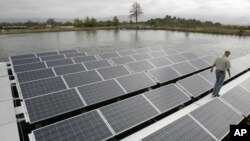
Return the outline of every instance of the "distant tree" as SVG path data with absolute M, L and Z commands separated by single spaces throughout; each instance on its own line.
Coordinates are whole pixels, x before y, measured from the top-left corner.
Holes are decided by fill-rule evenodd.
M 90 25 L 91 27 L 95 27 L 97 22 L 97 21 L 93 16 L 90 21 Z
M 114 26 L 118 26 L 119 24 L 119 20 L 115 15 L 113 19 L 113 24 Z
M 136 23 L 137 25 L 138 17 L 141 16 L 143 14 L 142 9 L 143 8 L 141 8 L 139 3 L 135 2 L 136 3 L 133 3 L 132 7 L 129 12 L 130 12 L 129 18 L 132 18 L 130 19 L 135 18 Z
M 75 19 L 74 20 L 74 21 L 73 25 L 76 27 L 82 27 L 83 23 L 82 20 L 81 20 L 77 18 Z
M 54 19 L 50 18 L 46 21 L 47 24 L 54 25 L 56 24 L 56 21 Z

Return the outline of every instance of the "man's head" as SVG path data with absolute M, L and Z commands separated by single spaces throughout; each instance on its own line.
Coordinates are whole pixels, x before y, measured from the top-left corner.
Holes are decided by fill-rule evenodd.
M 230 53 L 230 51 L 225 51 L 224 55 L 227 57 L 229 57 Z

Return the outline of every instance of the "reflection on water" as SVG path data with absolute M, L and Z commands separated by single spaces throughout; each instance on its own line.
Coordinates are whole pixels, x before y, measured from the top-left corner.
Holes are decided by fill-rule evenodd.
M 102 52 L 116 51 L 117 50 L 144 47 L 161 46 L 165 48 L 176 48 L 182 51 L 187 51 L 191 49 L 201 52 L 204 54 L 212 54 L 217 55 L 221 54 L 225 50 L 231 50 L 233 56 L 237 56 L 246 54 L 250 53 L 250 37 L 239 36 L 217 35 L 194 33 L 181 32 L 177 32 L 161 30 L 95 30 L 93 31 L 80 31 L 64 32 L 42 33 L 18 34 L 4 35 L 0 35 L 0 57 L 1 61 L 5 60 L 10 55 L 29 53 L 36 52 L 59 50 L 72 49 L 78 48 L 77 49 L 86 51 L 91 54 L 96 54 Z

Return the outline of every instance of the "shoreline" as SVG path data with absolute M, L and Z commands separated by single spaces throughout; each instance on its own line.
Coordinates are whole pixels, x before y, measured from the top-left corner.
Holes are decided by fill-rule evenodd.
M 76 31 L 86 31 L 105 30 L 158 30 L 177 31 L 184 32 L 201 33 L 210 34 L 223 35 L 227 35 L 246 36 L 250 36 L 250 30 L 234 28 L 233 29 L 214 27 L 180 27 L 160 26 L 156 27 L 148 26 L 144 26 L 138 25 L 140 26 L 120 26 L 116 27 L 112 26 L 108 27 L 94 27 L 74 28 L 59 28 L 39 29 L 14 29 L 2 31 L 1 30 L 0 35 L 16 34 L 35 33 L 53 32 L 57 32 Z

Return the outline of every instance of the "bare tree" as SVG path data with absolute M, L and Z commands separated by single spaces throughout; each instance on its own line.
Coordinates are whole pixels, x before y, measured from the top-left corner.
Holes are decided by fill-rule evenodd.
M 129 12 L 130 12 L 129 18 L 135 18 L 136 24 L 137 26 L 138 17 L 142 15 L 143 14 L 142 9 L 143 8 L 141 8 L 139 3 L 135 2 L 136 3 L 133 3 L 132 7 Z

